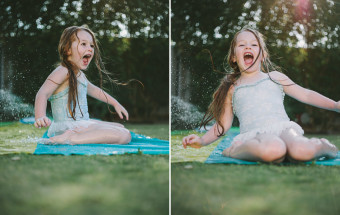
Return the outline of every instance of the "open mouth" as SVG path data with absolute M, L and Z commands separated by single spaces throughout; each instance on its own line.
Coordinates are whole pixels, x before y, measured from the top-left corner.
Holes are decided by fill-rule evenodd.
M 245 53 L 244 54 L 244 61 L 246 65 L 251 65 L 253 62 L 254 57 L 252 53 L 248 52 L 247 52 Z
M 91 59 L 92 55 L 91 54 L 88 54 L 84 55 L 82 59 L 85 66 L 86 64 L 86 67 L 89 63 Z

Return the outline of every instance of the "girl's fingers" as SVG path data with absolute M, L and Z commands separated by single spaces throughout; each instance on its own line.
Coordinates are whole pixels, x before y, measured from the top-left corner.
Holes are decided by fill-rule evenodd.
M 195 138 L 191 136 L 189 136 L 188 141 L 189 144 L 191 144 L 193 139 Z
M 128 113 L 124 107 L 122 111 L 128 121 L 129 116 Z
M 126 110 L 124 110 L 126 109 L 122 110 L 122 113 L 126 118 L 128 121 L 128 114 Z
M 34 126 L 38 128 L 50 126 L 51 122 L 51 121 L 48 117 L 44 116 L 46 117 L 41 117 L 37 119 L 36 120 L 34 124 Z
M 125 115 L 127 120 L 129 120 L 129 115 L 127 111 L 125 109 Z
M 187 137 L 184 137 L 182 140 L 182 144 L 185 149 L 186 149 L 187 145 Z
M 43 120 L 44 124 L 44 128 L 45 127 L 49 126 L 49 119 L 46 117 L 44 117 Z
M 41 117 L 43 118 L 39 118 L 37 121 L 41 128 L 42 127 L 46 127 L 45 118 L 47 117 Z
M 182 143 L 183 147 L 186 148 L 188 147 L 186 146 L 189 146 L 196 141 L 194 140 L 197 139 L 197 136 L 193 134 L 191 135 L 190 135 L 186 137 L 183 138 Z
M 120 119 L 124 119 L 123 118 L 121 111 L 118 111 L 118 116 L 119 114 Z
M 189 135 L 188 138 L 188 143 L 190 144 L 196 141 L 194 140 L 197 139 L 197 136 L 193 134 L 191 135 Z
M 39 120 L 38 119 L 35 123 L 35 124 L 37 128 L 41 128 L 41 124 Z

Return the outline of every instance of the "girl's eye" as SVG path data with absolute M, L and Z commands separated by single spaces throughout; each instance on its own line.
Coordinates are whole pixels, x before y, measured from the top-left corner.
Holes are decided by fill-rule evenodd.
M 257 44 L 252 44 L 252 46 L 257 46 Z
M 87 44 L 83 43 L 80 45 L 84 46 Z
M 91 45 L 91 48 L 94 48 L 94 45 Z
M 244 46 L 243 44 L 240 44 L 239 47 Z

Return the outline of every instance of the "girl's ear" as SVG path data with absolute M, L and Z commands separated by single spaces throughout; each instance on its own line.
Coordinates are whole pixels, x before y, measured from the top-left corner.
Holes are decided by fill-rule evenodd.
M 235 54 L 232 58 L 232 62 L 235 63 L 236 63 L 236 59 Z
M 71 50 L 70 48 L 67 52 L 67 54 L 68 56 L 72 54 Z

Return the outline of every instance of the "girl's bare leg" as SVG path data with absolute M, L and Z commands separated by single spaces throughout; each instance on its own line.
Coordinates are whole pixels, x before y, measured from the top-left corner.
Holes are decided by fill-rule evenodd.
M 254 138 L 247 141 L 243 143 L 241 142 L 236 142 L 230 147 L 224 150 L 222 154 L 225 156 L 244 160 L 255 161 L 269 162 L 278 163 L 282 162 L 285 158 L 286 153 L 287 151 L 286 146 L 282 139 L 275 135 L 269 134 L 259 134 Z
M 111 144 L 126 144 L 130 142 L 131 138 L 130 132 L 126 129 L 118 126 L 110 126 L 103 124 L 93 124 L 86 128 L 79 128 L 72 130 L 68 130 L 62 134 L 54 137 L 50 138 L 51 142 L 59 143 L 74 144 L 100 143 Z
M 322 139 L 314 138 L 309 139 L 297 133 L 294 129 L 290 128 L 285 130 L 279 137 L 286 143 L 287 149 L 287 158 L 292 161 L 308 161 L 322 157 L 335 158 L 337 155 L 338 150 L 335 145 L 331 144 L 327 139 L 321 138 Z

